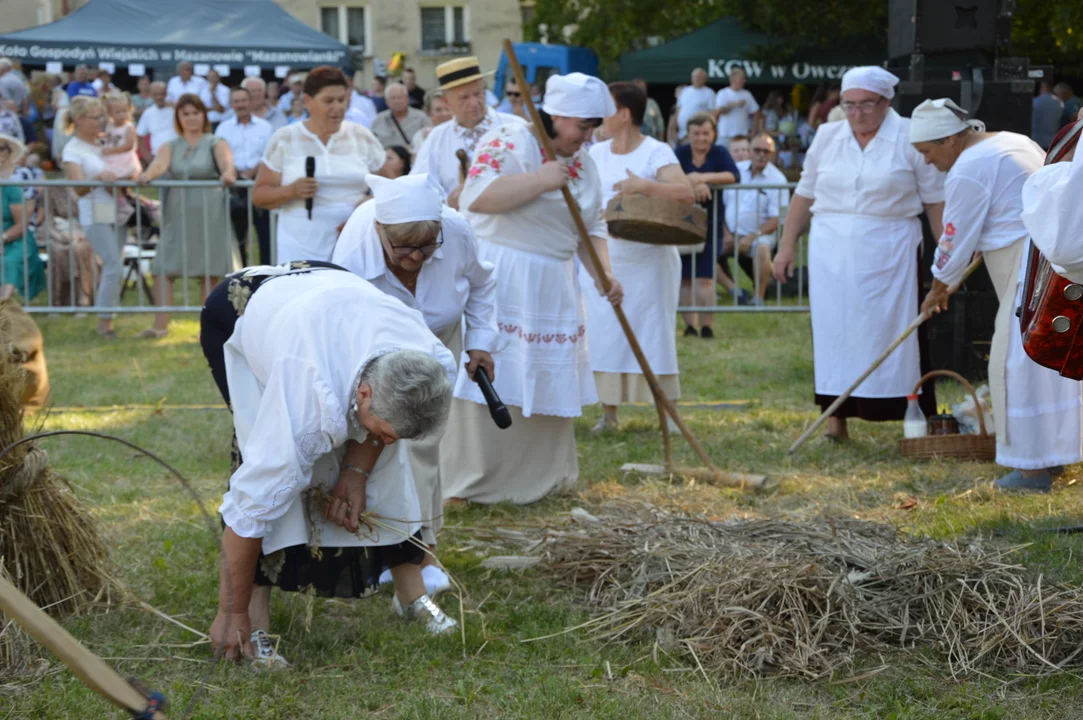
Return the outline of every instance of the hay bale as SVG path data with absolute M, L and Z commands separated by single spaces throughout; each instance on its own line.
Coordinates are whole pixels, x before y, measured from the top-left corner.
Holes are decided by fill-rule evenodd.
M 10 355 L 15 363 L 22 366 L 26 374 L 19 400 L 24 407 L 33 411 L 40 411 L 47 403 L 50 391 L 50 386 L 45 358 L 43 336 L 33 320 L 14 299 L 0 300 L 0 344 Z
M 30 442 L 17 447 L 0 459 L 0 573 L 6 576 L 38 605 L 55 614 L 78 612 L 90 604 L 106 599 L 112 583 L 107 560 L 107 548 L 89 511 L 75 496 L 65 480 L 50 470 L 45 452 Z M 14 361 L 10 354 L 0 352 L 0 450 L 24 437 L 22 399 L 28 372 Z
M 855 657 L 863 651 L 893 648 L 941 657 L 954 677 L 988 670 L 1037 675 L 1083 665 L 1083 589 L 1031 578 L 1011 557 L 1013 550 L 973 543 L 946 543 L 904 535 L 887 525 L 850 519 L 784 520 L 742 519 L 720 522 L 646 506 L 620 506 L 603 515 L 595 526 L 547 529 L 541 570 L 561 582 L 587 588 L 587 603 L 596 616 L 582 626 L 593 638 L 617 642 L 667 639 L 662 649 L 683 654 L 694 666 L 717 674 L 759 677 L 773 675 L 818 679 L 853 672 Z

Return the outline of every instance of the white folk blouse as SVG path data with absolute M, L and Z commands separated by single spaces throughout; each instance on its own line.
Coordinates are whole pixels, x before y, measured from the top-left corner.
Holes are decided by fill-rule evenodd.
M 453 119 L 431 129 L 417 153 L 410 174 L 427 173 L 436 179 L 444 189 L 445 195 L 451 193 L 460 183 L 460 163 L 456 155 L 457 150 L 461 149 L 465 150 L 470 160 L 474 159 L 478 143 L 483 135 L 495 128 L 508 123 L 523 125 L 525 121 L 518 116 L 497 112 L 490 108 L 480 123 L 473 128 L 466 128 Z

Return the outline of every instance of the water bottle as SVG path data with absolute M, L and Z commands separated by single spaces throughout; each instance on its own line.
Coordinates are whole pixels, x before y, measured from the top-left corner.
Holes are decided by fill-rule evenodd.
M 918 395 L 907 395 L 908 405 L 904 418 L 904 437 L 908 439 L 925 437 L 928 433 L 927 421 L 918 404 Z

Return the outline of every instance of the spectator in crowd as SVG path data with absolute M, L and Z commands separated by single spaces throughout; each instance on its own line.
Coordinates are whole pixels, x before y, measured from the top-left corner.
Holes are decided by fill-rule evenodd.
M 758 306 L 764 305 L 766 293 L 772 270 L 771 255 L 777 241 L 776 232 L 779 226 L 780 207 L 778 190 L 724 190 L 725 218 L 723 257 L 733 256 L 735 247 L 740 256 L 753 258 L 755 294 L 751 302 Z M 739 181 L 741 185 L 755 185 L 776 184 L 777 180 L 765 171 L 771 167 L 776 145 L 770 135 L 763 133 L 753 137 L 751 144 L 751 159 L 737 164 L 741 174 Z
M 47 225 L 48 247 L 48 285 L 50 292 L 49 304 L 58 307 L 73 305 L 89 309 L 93 300 L 96 264 L 93 249 L 78 219 L 78 206 L 75 195 L 65 190 L 53 189 L 52 193 L 45 193 L 46 219 L 51 219 L 51 224 Z
M 343 121 L 348 101 L 348 81 L 340 69 L 322 66 L 308 73 L 303 91 L 310 118 L 274 132 L 264 155 L 253 192 L 253 202 L 262 209 L 280 209 L 277 230 L 276 263 L 300 260 L 330 260 L 339 229 L 344 224 L 367 190 L 365 174 L 378 170 L 385 162 L 385 153 L 379 142 L 369 130 L 357 124 Z M 315 157 L 315 177 L 306 177 L 305 166 L 307 157 Z M 305 199 L 313 199 L 311 219 L 305 209 Z
M 402 77 L 402 82 L 408 92 L 411 107 L 418 109 L 423 109 L 426 92 L 424 89 L 417 85 L 416 74 L 413 68 L 407 67 L 404 71 Z
M 47 130 L 50 135 L 51 157 L 58 159 L 62 157 L 63 147 L 68 138 L 66 131 L 68 124 L 67 117 L 71 99 L 60 76 L 54 76 L 54 86 L 51 93 L 51 104 L 54 112 L 54 116 L 51 131 Z
M 366 94 L 374 104 L 377 114 L 388 109 L 385 99 L 385 95 L 387 78 L 383 76 L 374 76 L 370 88 Z
M 677 140 L 679 145 L 687 142 L 687 122 L 694 115 L 701 112 L 713 112 L 716 94 L 707 85 L 707 72 L 701 68 L 695 68 L 692 73 L 691 78 L 692 84 L 685 87 L 680 91 L 674 113 L 677 120 Z
M 807 119 L 809 127 L 814 131 L 822 124 L 826 122 L 831 110 L 839 104 L 840 93 L 839 88 L 820 84 L 814 94 L 810 104 Z
M 783 95 L 780 91 L 773 90 L 769 92 L 762 108 L 762 120 L 763 129 L 775 138 L 778 136 L 780 123 L 785 114 L 785 105 Z
M 106 108 L 108 120 L 102 144 L 102 155 L 107 169 L 115 175 L 118 180 L 135 180 L 139 175 L 143 168 L 138 156 L 136 131 L 131 121 L 131 106 L 129 96 L 118 91 L 112 91 L 103 97 L 102 101 Z M 125 227 L 136 210 L 138 199 L 126 188 L 117 190 L 117 223 Z
M 55 118 L 55 111 L 52 101 L 52 92 L 55 85 L 55 76 L 50 73 L 44 73 L 32 84 L 28 101 L 31 119 L 35 122 L 36 135 L 47 142 L 51 139 L 51 128 Z
M 288 83 L 288 90 L 279 96 L 276 102 L 278 109 L 286 113 L 290 113 L 293 107 L 294 100 L 302 97 L 305 77 L 304 73 L 296 73 L 290 76 Z
M 25 196 L 23 188 L 13 185 L 0 187 L 0 239 L 3 245 L 3 251 L 0 257 L 0 300 L 7 299 L 18 293 L 25 303 L 31 301 L 45 285 L 43 264 L 39 258 L 30 219 L 35 211 L 33 186 L 25 188 L 31 193 L 29 199 Z M 0 134 L 0 178 L 6 178 L 15 174 L 16 165 L 26 151 L 25 145 L 11 136 Z
M 385 152 L 385 160 L 384 164 L 375 174 L 392 180 L 409 174 L 411 170 L 411 155 L 407 148 L 400 145 L 392 145 L 387 148 Z
M 747 135 L 738 135 L 730 138 L 727 144 L 727 148 L 731 156 L 736 163 L 745 162 L 751 158 L 750 140 Z
M 408 92 L 403 84 L 393 83 L 386 87 L 385 98 L 389 109 L 378 114 L 372 124 L 372 132 L 385 148 L 394 145 L 409 146 L 415 134 L 423 128 L 432 126 L 432 122 L 424 112 L 410 106 Z
M 666 136 L 667 142 L 673 147 L 677 147 L 678 143 L 678 108 L 677 104 L 681 94 L 688 85 L 676 85 L 674 92 L 674 103 L 671 109 L 667 123 Z
M 201 305 L 223 276 L 239 268 L 240 262 L 235 241 L 221 232 L 228 225 L 225 198 L 226 188 L 173 188 L 166 196 L 163 209 L 162 234 L 152 266 L 153 274 L 159 278 L 156 283 L 158 307 L 167 308 L 173 304 L 173 288 L 176 278 L 199 278 Z M 162 146 L 153 163 L 139 176 L 139 183 L 147 184 L 165 175 L 174 180 L 219 180 L 228 187 L 237 180 L 230 144 L 212 134 L 206 108 L 197 94 L 187 93 L 179 98 L 174 109 L 174 127 L 177 137 Z M 168 312 L 157 312 L 153 326 L 139 333 L 140 338 L 165 338 L 168 334 Z
M 26 139 L 23 126 L 20 118 L 17 112 L 17 107 L 15 102 L 7 99 L 0 99 L 0 134 L 12 137 L 21 143 L 25 143 Z
M 1074 94 L 1073 88 L 1067 83 L 1062 81 L 1056 84 L 1053 89 L 1056 96 L 1063 104 L 1063 110 L 1060 122 L 1061 127 L 1075 122 L 1083 105 L 1083 100 Z
M 97 92 L 89 80 L 88 69 L 85 65 L 78 65 L 74 71 L 74 79 L 67 86 L 67 93 L 70 99 L 78 96 L 84 96 L 97 97 Z
M 746 89 L 747 76 L 744 68 L 734 68 L 729 75 L 730 85 L 718 91 L 714 101 L 714 111 L 717 119 L 719 136 L 716 141 L 720 145 L 727 146 L 730 138 L 739 135 L 747 135 L 757 129 L 762 119 L 762 114 L 758 103 L 750 91 Z
M 208 83 L 204 78 L 194 75 L 192 62 L 180 62 L 177 66 L 177 75 L 168 80 L 167 89 L 167 99 L 169 103 L 175 105 L 183 94 L 193 94 L 199 97 L 206 88 Z
M 207 87 L 200 93 L 200 98 L 208 110 L 208 118 L 212 127 L 216 127 L 223 119 L 230 109 L 230 89 L 222 83 L 219 73 L 212 69 L 207 74 L 206 79 Z
M 141 75 L 137 81 L 137 93 L 131 97 L 134 114 L 134 118 L 137 123 L 144 109 L 154 104 L 154 101 L 151 92 L 151 79 L 146 75 Z
M 342 70 L 347 81 L 349 92 L 349 106 L 346 113 L 345 120 L 365 126 L 363 127 L 370 128 L 377 114 L 376 106 L 368 96 L 357 91 L 354 82 L 354 71 L 346 66 Z
M 689 143 L 676 148 L 676 155 L 693 188 L 696 201 L 708 212 L 708 227 L 705 246 L 698 253 L 681 255 L 682 277 L 680 295 L 680 305 L 714 306 L 717 298 L 714 283 L 714 269 L 721 245 L 721 227 L 715 225 L 715 214 L 712 209 L 713 193 L 711 186 L 736 183 L 739 173 L 737 166 L 727 150 L 715 143 L 716 127 L 713 113 L 703 112 L 689 118 L 687 125 Z M 713 338 L 713 313 L 683 313 L 683 319 L 686 325 L 685 335 L 697 335 L 708 339 Z M 718 208 L 718 218 L 724 217 L 724 205 Z
M 110 191 L 101 187 L 76 187 L 72 190 L 78 197 L 78 212 L 79 222 L 101 263 L 100 277 L 95 299 L 98 307 L 115 307 L 119 304 L 122 272 L 122 249 L 126 239 L 126 229 L 117 222 L 115 201 Z M 99 142 L 107 120 L 106 109 L 97 97 L 78 95 L 73 97 L 68 114 L 69 132 L 72 136 L 64 146 L 62 159 L 65 177 L 72 181 L 93 180 L 109 183 L 117 180 L 112 172 L 107 169 Z M 113 315 L 103 312 L 99 316 L 97 333 L 106 338 L 116 338 Z
M 275 81 L 266 82 L 266 100 L 268 105 L 276 108 L 281 94 L 281 87 L 279 82 Z
M 46 176 L 41 166 L 42 153 L 48 153 L 48 148 L 40 143 L 35 146 L 29 146 L 15 167 L 12 177 L 24 181 L 29 184 L 23 187 L 24 203 L 27 207 L 28 226 L 35 234 L 44 222 L 45 209 L 42 188 L 29 183 L 44 180 Z
M 249 111 L 256 117 L 266 120 L 270 125 L 273 131 L 287 125 L 288 121 L 285 113 L 278 109 L 274 103 L 268 99 L 267 90 L 269 86 L 261 77 L 247 77 L 240 85 L 249 91 L 250 98 Z
M 666 126 L 665 119 L 657 102 L 648 96 L 644 118 L 644 122 L 640 132 L 647 136 L 665 142 L 666 138 Z M 645 81 L 640 78 L 634 81 L 646 95 L 647 91 L 647 85 Z
M 507 114 L 513 114 L 529 121 L 525 108 L 522 91 L 512 77 L 506 82 L 504 96 L 500 103 L 497 107 L 497 111 Z
M 251 98 L 250 91 L 243 87 L 232 89 L 230 101 L 234 114 L 219 125 L 214 134 L 227 142 L 232 151 L 234 164 L 239 179 L 254 180 L 264 152 L 273 132 L 269 122 L 253 115 L 250 108 Z M 249 232 L 248 189 L 236 188 L 231 191 L 230 206 L 231 219 L 237 238 L 243 267 L 250 266 L 247 249 Z M 265 265 L 272 263 L 270 248 L 269 213 L 253 205 L 252 212 L 253 220 L 258 240 L 261 263 Z
M 20 113 L 24 107 L 28 97 L 29 91 L 25 83 L 13 69 L 13 64 L 11 60 L 5 57 L 0 57 L 0 98 L 14 103 Z
M 453 118 L 453 116 L 443 91 L 437 87 L 426 92 L 423 105 L 424 111 L 429 118 L 432 124 L 419 130 L 412 139 L 410 147 L 412 152 L 416 154 L 433 128 Z
M 1032 139 L 1040 145 L 1043 150 L 1047 150 L 1053 139 L 1062 126 L 1061 122 L 1064 111 L 1064 103 L 1053 92 L 1050 82 L 1042 80 L 1039 86 L 1039 94 L 1033 99 L 1032 126 Z
M 306 119 L 306 113 L 303 101 L 303 95 L 300 95 L 293 98 L 287 117 L 287 124 L 291 125 Z
M 99 68 L 98 75 L 91 83 L 98 96 L 102 97 L 111 92 L 117 91 L 117 87 L 113 84 L 111 72 L 104 68 Z
M 174 113 L 173 109 L 167 100 L 167 88 L 165 83 L 159 81 L 151 84 L 150 88 L 153 104 L 145 109 L 138 123 L 136 131 L 141 143 L 140 151 L 144 162 L 149 163 L 158 153 L 161 147 L 173 140 L 176 136 L 174 125 Z

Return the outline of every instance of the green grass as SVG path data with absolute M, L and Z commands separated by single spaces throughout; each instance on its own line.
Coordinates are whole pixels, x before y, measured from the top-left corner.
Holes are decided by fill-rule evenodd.
M 210 667 L 208 646 L 184 647 L 194 636 L 146 611 L 128 605 L 64 622 L 91 650 L 170 697 L 177 718 L 198 687 L 206 690 L 193 715 L 199 718 L 630 718 L 833 718 L 1021 720 L 1079 717 L 1083 683 L 1069 675 L 1039 680 L 1003 676 L 951 681 L 943 667 L 900 655 L 859 658 L 859 669 L 887 664 L 891 668 L 870 680 L 842 684 L 720 679 L 710 685 L 694 671 L 652 659 L 649 643 L 627 647 L 600 646 L 573 634 L 526 644 L 522 640 L 558 632 L 587 618 L 577 591 L 555 587 L 535 574 L 509 575 L 483 570 L 468 528 L 558 516 L 572 507 L 621 497 L 671 503 L 715 516 L 838 513 L 893 523 L 913 532 L 948 538 L 984 533 L 1014 544 L 1030 543 L 1021 556 L 1032 572 L 1078 584 L 1083 543 L 1077 536 L 1039 535 L 1034 528 L 1072 523 L 1083 514 L 1079 469 L 1070 470 L 1050 497 L 1000 497 L 986 489 L 998 471 L 993 465 L 904 462 L 894 450 L 900 426 L 854 423 L 854 444 L 839 448 L 814 439 L 793 459 L 784 451 L 813 416 L 808 318 L 762 314 L 718 317 L 715 340 L 679 339 L 684 400 L 745 400 L 752 404 L 732 410 L 683 409 L 690 426 L 718 463 L 733 470 L 765 472 L 781 478 L 780 490 L 759 497 L 697 484 L 624 479 L 619 466 L 625 462 L 661 462 L 661 448 L 652 407 L 624 409 L 622 431 L 599 440 L 588 433 L 599 412 L 593 407 L 577 425 L 583 479 L 578 490 L 523 508 L 504 506 L 450 511 L 440 556 L 469 590 L 465 650 L 460 637 L 434 640 L 392 618 L 385 595 L 358 602 L 314 601 L 276 594 L 273 621 L 293 670 L 271 676 L 227 666 Z M 117 324 L 122 339 L 109 343 L 96 338 L 93 319 L 41 318 L 56 407 L 45 429 L 93 429 L 122 436 L 159 453 L 193 480 L 212 514 L 228 477 L 229 415 L 222 409 L 180 408 L 220 403 L 197 345 L 195 318 L 177 316 L 166 341 L 139 341 L 131 338 L 150 318 L 124 316 Z M 161 469 L 122 447 L 82 437 L 44 440 L 54 465 L 93 509 L 104 529 L 118 573 L 134 595 L 195 628 L 208 628 L 216 606 L 216 546 L 193 502 Z M 0 718 L 91 718 L 120 716 L 67 672 L 57 669 L 38 682 L 0 692 Z M 678 462 L 697 464 L 680 440 L 674 445 Z M 908 495 L 919 498 L 915 509 L 896 509 Z M 444 596 L 444 607 L 457 616 L 458 600 Z

